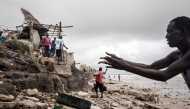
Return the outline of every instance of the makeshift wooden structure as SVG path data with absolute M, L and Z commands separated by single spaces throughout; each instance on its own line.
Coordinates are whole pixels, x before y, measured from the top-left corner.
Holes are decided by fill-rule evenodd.
M 28 38 L 24 38 L 27 39 L 33 44 L 34 51 L 36 49 L 38 49 L 38 47 L 42 39 L 42 36 L 45 36 L 47 32 L 51 38 L 52 37 L 66 36 L 65 34 L 64 36 L 62 29 L 65 28 L 69 28 L 74 26 L 62 26 L 61 22 L 60 21 L 58 26 L 58 24 L 52 25 L 54 24 L 42 24 L 28 11 L 22 8 L 21 9 L 21 10 L 24 16 L 25 20 L 23 24 L 18 26 L 16 26 L 16 30 L 10 29 L 4 29 L 4 30 L 7 35 L 7 39 L 10 40 L 13 36 L 13 34 L 15 38 L 17 36 L 14 34 L 18 34 L 22 32 L 24 28 L 28 29 Z M 21 28 L 22 30 L 18 29 Z
M 42 41 L 42 36 L 46 36 L 45 35 L 47 32 L 51 38 L 51 36 L 57 37 L 62 36 L 67 36 L 62 33 L 63 32 L 62 29 L 65 28 L 69 28 L 74 26 L 62 26 L 60 21 L 59 26 L 58 24 L 54 25 L 50 24 L 40 24 L 40 22 L 34 17 L 33 16 L 30 12 L 22 8 L 21 9 L 22 13 L 23 13 L 25 18 L 25 22 L 24 24 L 19 26 L 17 26 L 17 28 L 19 27 L 23 27 L 23 25 L 25 24 L 27 24 L 30 28 L 30 33 L 29 31 L 30 38 L 31 39 L 29 39 L 32 44 L 34 45 L 34 49 L 38 49 L 37 48 L 39 45 L 41 39 Z

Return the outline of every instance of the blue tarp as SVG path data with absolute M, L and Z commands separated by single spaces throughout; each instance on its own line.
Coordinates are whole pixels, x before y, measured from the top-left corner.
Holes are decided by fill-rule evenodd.
M 7 39 L 3 36 L 1 36 L 0 39 L 0 41 L 3 41 Z

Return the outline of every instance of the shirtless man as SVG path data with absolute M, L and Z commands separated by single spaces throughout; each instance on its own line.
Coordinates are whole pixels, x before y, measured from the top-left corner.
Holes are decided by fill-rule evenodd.
M 99 62 L 100 65 L 100 63 L 107 64 L 107 68 L 112 68 L 120 70 L 123 70 L 134 73 L 141 76 L 160 81 L 166 81 L 181 73 L 189 89 L 190 89 L 190 18 L 183 16 L 174 19 L 170 21 L 167 30 L 166 38 L 170 47 L 176 47 L 179 49 L 172 52 L 165 57 L 161 59 L 156 61 L 149 65 L 142 64 L 128 61 L 116 56 L 114 55 L 116 54 L 111 54 L 106 52 L 107 56 L 99 58 L 104 60 Z M 159 69 L 164 69 L 162 68 L 166 68 L 165 70 L 161 70 Z

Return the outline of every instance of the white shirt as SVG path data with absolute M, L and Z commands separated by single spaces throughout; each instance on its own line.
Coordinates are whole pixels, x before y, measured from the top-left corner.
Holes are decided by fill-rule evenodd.
M 63 44 L 63 40 L 61 39 L 56 39 L 55 43 L 56 45 L 56 49 L 62 49 Z

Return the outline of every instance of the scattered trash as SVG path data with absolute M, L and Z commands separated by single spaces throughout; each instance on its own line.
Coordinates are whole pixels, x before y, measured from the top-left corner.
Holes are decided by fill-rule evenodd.
M 63 107 L 63 105 L 60 105 L 53 108 L 54 109 L 62 109 Z

